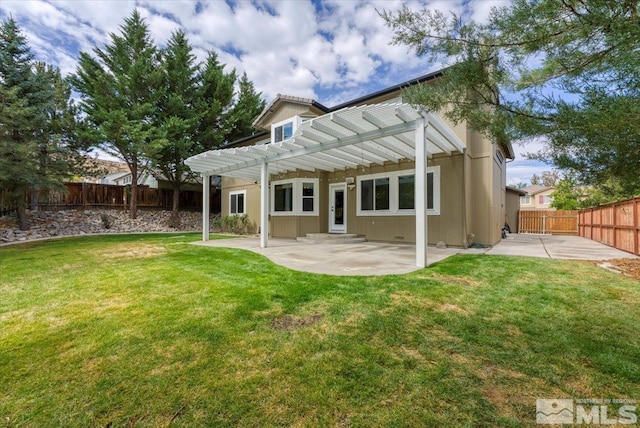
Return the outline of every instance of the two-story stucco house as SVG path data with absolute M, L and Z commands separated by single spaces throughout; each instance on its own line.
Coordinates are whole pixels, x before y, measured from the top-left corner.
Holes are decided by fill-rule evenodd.
M 373 241 L 416 243 L 416 266 L 425 266 L 427 245 L 443 241 L 449 246 L 466 247 L 474 243 L 492 245 L 500 240 L 505 217 L 506 160 L 514 157 L 512 147 L 490 141 L 464 124 L 453 125 L 434 112 L 429 112 L 402 102 L 402 88 L 419 84 L 436 84 L 442 72 L 436 72 L 330 108 L 310 99 L 278 95 L 254 121 L 256 133 L 226 146 L 191 157 L 186 161 L 191 169 L 205 176 L 222 175 L 222 215 L 247 214 L 256 231 L 261 233 L 261 246 L 267 246 L 269 237 L 288 238 L 304 237 L 307 233 L 355 234 Z M 208 239 L 208 212 L 203 215 L 203 239 Z M 204 195 L 208 195 L 208 179 L 203 179 Z
M 531 210 L 535 209 L 548 210 L 554 210 L 556 209 L 550 206 L 553 201 L 553 194 L 556 190 L 554 186 L 533 185 L 521 188 L 526 194 L 520 196 L 520 205 L 521 209 L 526 209 Z

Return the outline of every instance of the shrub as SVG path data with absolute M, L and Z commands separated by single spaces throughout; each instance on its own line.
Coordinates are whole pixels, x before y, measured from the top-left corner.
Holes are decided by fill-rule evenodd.
M 240 215 L 235 214 L 223 218 L 221 222 L 223 231 L 232 233 L 237 234 L 243 234 L 247 233 L 247 227 L 249 223 L 249 219 L 246 214 Z

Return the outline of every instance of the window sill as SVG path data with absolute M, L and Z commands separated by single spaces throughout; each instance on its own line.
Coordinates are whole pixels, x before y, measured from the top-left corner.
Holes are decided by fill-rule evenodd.
M 296 217 L 300 216 L 309 217 L 316 217 L 320 215 L 316 212 L 295 212 L 289 211 L 291 212 L 271 212 L 270 214 L 271 216 L 282 217 Z

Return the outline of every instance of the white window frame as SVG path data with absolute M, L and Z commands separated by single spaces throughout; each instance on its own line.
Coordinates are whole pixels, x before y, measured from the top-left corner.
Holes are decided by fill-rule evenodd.
M 296 178 L 294 179 L 290 179 L 274 181 L 271 182 L 270 201 L 270 212 L 272 216 L 319 216 L 319 178 Z M 293 196 L 292 211 L 275 211 L 275 185 L 292 184 L 292 192 Z M 314 190 L 313 199 L 313 211 L 303 211 L 303 183 L 313 183 Z
M 300 122 L 300 116 L 293 116 L 282 121 L 275 123 L 271 124 L 271 142 L 273 143 L 278 142 L 285 141 L 289 138 L 276 141 L 275 136 L 275 132 L 277 127 L 282 127 L 290 122 L 292 125 L 292 137 L 295 133 Z
M 246 190 L 239 190 L 235 191 L 230 191 L 229 194 L 229 205 L 228 209 L 229 215 L 245 215 L 247 212 L 247 203 Z M 232 196 L 236 195 L 241 195 L 239 194 L 243 195 L 243 212 L 237 212 L 235 213 L 231 212 L 231 205 L 232 207 L 231 200 Z M 237 207 L 237 196 L 236 197 L 236 209 Z
M 358 176 L 357 178 L 356 211 L 356 216 L 415 216 L 415 209 L 399 209 L 399 176 L 415 175 L 415 168 L 397 171 Z M 361 210 L 361 181 L 380 179 L 381 178 L 389 178 L 389 210 Z M 427 209 L 427 215 L 440 215 L 441 199 L 441 193 L 440 166 L 427 167 L 427 173 L 433 173 L 433 209 Z
M 531 205 L 531 195 L 521 195 L 520 198 L 520 205 Z M 524 197 L 524 201 L 523 203 L 523 199 Z

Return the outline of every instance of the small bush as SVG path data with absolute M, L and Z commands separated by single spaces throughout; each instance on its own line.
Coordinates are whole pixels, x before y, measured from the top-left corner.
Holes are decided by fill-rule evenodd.
M 213 230 L 219 232 L 223 231 L 223 218 L 220 216 L 216 216 L 212 222 Z
M 222 229 L 224 232 L 228 232 L 236 234 L 243 234 L 247 233 L 247 227 L 249 223 L 249 219 L 246 214 L 240 215 L 235 214 L 223 218 L 221 221 Z

